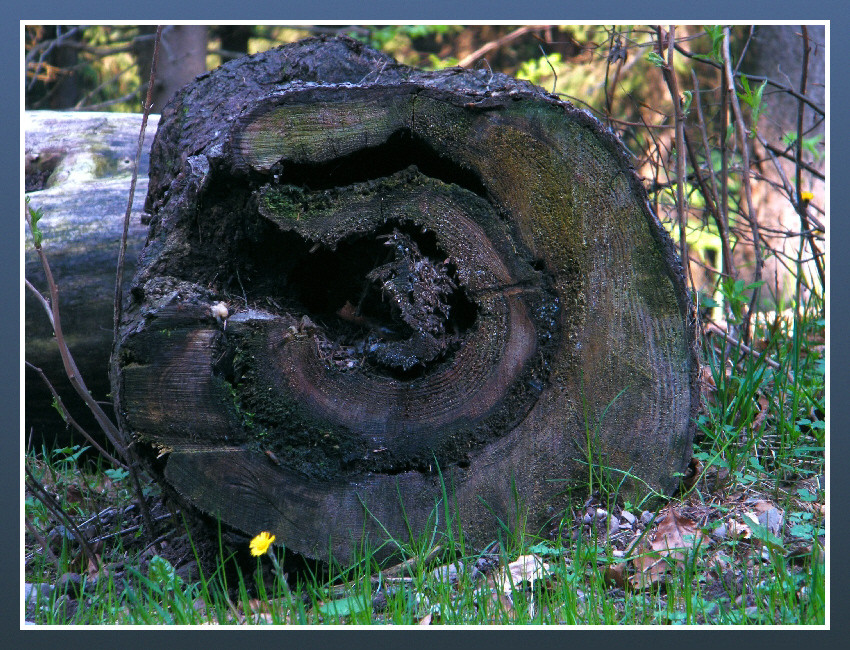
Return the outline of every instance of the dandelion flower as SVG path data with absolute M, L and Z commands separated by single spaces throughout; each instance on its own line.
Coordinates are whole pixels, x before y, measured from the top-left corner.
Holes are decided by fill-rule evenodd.
M 813 193 L 808 191 L 804 191 L 800 194 L 802 202 L 807 202 L 811 201 L 814 197 Z
M 250 545 L 251 554 L 254 556 L 260 556 L 266 553 L 271 545 L 275 540 L 275 535 L 271 535 L 268 531 L 263 531 L 251 540 Z

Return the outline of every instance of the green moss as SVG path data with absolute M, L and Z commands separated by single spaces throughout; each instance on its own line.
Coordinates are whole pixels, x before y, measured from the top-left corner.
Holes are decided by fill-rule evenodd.
M 242 333 L 230 333 L 230 344 L 235 350 L 233 366 L 234 376 L 230 381 L 222 380 L 227 408 L 249 439 L 249 445 L 261 451 L 270 451 L 282 466 L 322 480 L 331 480 L 342 475 L 346 458 L 363 456 L 357 444 L 344 429 L 331 426 L 326 422 L 315 419 L 278 381 L 274 374 L 269 372 L 267 356 L 267 335 L 264 326 L 257 326 L 250 331 Z
M 259 196 L 261 213 L 268 215 L 272 214 L 284 220 L 299 221 L 311 212 L 305 205 L 307 198 L 304 191 L 296 186 L 287 185 L 280 187 L 264 187 Z

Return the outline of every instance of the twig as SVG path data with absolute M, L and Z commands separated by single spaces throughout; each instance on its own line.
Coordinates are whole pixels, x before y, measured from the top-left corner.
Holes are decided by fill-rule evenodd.
M 86 106 L 86 101 L 113 82 L 117 82 L 119 78 L 127 72 L 134 68 L 136 64 L 135 63 L 120 70 L 109 79 L 105 80 L 89 92 L 76 103 L 73 108 L 75 110 L 81 110 L 85 106 L 85 110 L 92 110 L 92 105 Z M 134 96 L 137 94 L 138 90 L 137 90 L 129 95 Z
M 34 492 L 35 496 L 57 517 L 66 522 L 68 528 L 80 544 L 89 560 L 96 566 L 99 572 L 100 566 L 100 562 L 96 555 L 79 529 L 56 500 L 35 477 L 25 463 L 24 468 L 30 489 Z
M 762 354 L 730 335 L 713 323 L 708 323 L 705 327 L 710 331 L 720 336 L 733 346 L 738 348 L 744 352 L 765 361 L 771 367 L 775 369 L 780 369 L 781 367 L 779 363 Z
M 754 283 L 759 283 L 762 278 L 762 270 L 763 262 L 761 252 L 760 236 L 755 212 L 752 200 L 752 192 L 749 175 L 749 158 L 747 142 L 747 130 L 744 125 L 743 116 L 738 99 L 734 83 L 734 79 L 731 68 L 730 39 L 730 27 L 724 27 L 723 55 L 727 76 L 728 91 L 731 100 L 741 146 L 742 166 L 742 180 L 747 206 L 747 215 L 753 236 L 753 245 L 755 256 Z M 752 314 L 758 301 L 760 292 L 760 285 L 756 284 L 743 322 L 742 339 L 746 342 L 749 338 L 750 322 Z
M 85 403 L 109 441 L 125 459 L 144 520 L 154 535 L 151 519 L 142 491 L 132 452 L 116 426 L 109 418 L 88 390 L 67 344 L 61 324 L 59 308 L 59 291 L 40 241 L 34 239 L 34 246 L 46 278 L 50 295 L 49 301 L 41 295 L 41 303 L 48 312 L 54 332 L 65 372 L 72 386 Z M 28 206 L 24 206 L 24 217 L 32 232 L 35 233 Z M 40 296 L 40 292 L 27 280 L 27 287 Z
M 554 78 L 553 85 L 552 94 L 555 94 L 557 85 L 557 73 L 549 60 L 548 56 L 542 46 L 543 45 L 539 45 L 540 50 L 543 55 L 553 74 Z M 491 72 L 491 79 L 492 77 L 492 70 Z M 488 65 L 489 68 L 489 62 Z
M 728 96 L 726 78 L 726 69 L 722 67 L 720 89 L 721 93 L 720 110 L 720 126 L 719 130 L 721 166 L 719 183 L 720 187 L 720 213 L 725 232 L 728 236 L 731 232 L 729 220 L 729 155 L 727 139 L 728 121 Z M 724 306 L 729 310 L 729 302 L 727 301 Z
M 25 518 L 24 523 L 27 530 L 34 536 L 36 540 L 41 546 L 44 552 L 57 568 L 57 575 L 61 575 L 62 571 L 60 562 L 49 546 L 49 543 L 33 525 L 29 520 Z
M 790 86 L 782 84 L 764 76 L 736 72 L 734 77 L 746 77 L 749 81 L 758 82 L 764 82 L 780 91 L 787 93 L 797 99 L 801 100 L 813 110 L 821 116 L 825 116 L 825 109 L 814 100 L 804 95 L 802 95 Z M 724 65 L 718 63 L 709 59 L 703 58 L 699 58 L 700 62 L 724 71 Z M 686 50 L 677 44 L 676 49 L 679 53 L 689 58 L 693 58 L 694 54 Z M 725 31 L 729 31 L 727 27 Z
M 90 105 L 72 108 L 67 110 L 74 111 L 98 111 L 110 106 L 134 100 L 140 94 L 140 89 L 137 88 L 131 92 L 121 97 Z
M 119 328 L 122 312 L 122 304 L 124 261 L 126 250 L 130 219 L 132 211 L 135 189 L 142 152 L 144 145 L 144 137 L 148 118 L 152 105 L 152 95 L 154 86 L 157 61 L 163 26 L 159 25 L 157 29 L 154 47 L 151 70 L 140 131 L 137 150 L 133 168 L 127 208 L 125 214 L 121 244 L 118 258 L 114 305 L 113 351 L 118 341 Z
M 775 148 L 771 147 L 760 135 L 757 135 L 759 143 L 764 146 L 782 183 L 782 188 L 786 193 L 790 201 L 793 203 L 795 199 L 795 193 L 794 189 L 781 166 L 776 159 Z M 802 236 L 808 233 L 813 233 L 817 231 L 825 232 L 825 226 L 815 217 L 806 212 L 806 216 L 809 222 L 809 228 L 801 231 L 798 235 Z M 824 254 L 818 249 L 814 249 L 814 244 L 810 242 L 813 247 L 813 254 L 818 255 Z M 769 178 L 764 180 L 771 182 Z M 780 232 L 788 232 L 784 230 Z M 777 184 L 771 183 L 775 186 Z
M 772 153 L 795 162 L 795 158 L 790 155 L 787 149 L 784 150 L 777 147 L 762 139 L 760 139 L 761 144 Z M 800 167 L 820 180 L 825 180 L 825 176 L 823 172 L 816 169 L 804 161 L 800 161 Z
M 462 59 L 458 63 L 458 67 L 467 67 L 477 61 L 478 59 L 512 41 L 524 35 L 537 30 L 545 29 L 547 25 L 526 25 L 515 30 L 506 35 L 501 37 L 482 46 Z
M 111 443 L 122 454 L 126 454 L 126 447 L 117 428 L 90 394 L 81 376 L 65 340 L 60 318 L 58 289 L 40 242 L 35 242 L 35 248 L 41 262 L 46 278 L 50 295 L 49 301 L 43 297 L 31 283 L 27 281 L 27 287 L 38 295 L 42 304 L 48 313 L 57 343 L 65 372 L 74 389 L 86 404 Z M 25 206 L 25 220 L 33 231 L 30 215 Z
M 117 460 L 98 444 L 89 433 L 78 424 L 71 415 L 65 406 L 61 398 L 50 381 L 42 370 L 29 362 L 25 361 L 26 366 L 34 370 L 46 384 L 54 399 L 57 407 L 62 414 L 65 421 L 75 429 L 103 456 L 116 467 L 128 469 L 127 465 Z
M 687 263 L 689 258 L 686 234 L 686 226 L 688 218 L 685 207 L 684 196 L 684 187 L 686 168 L 684 133 L 684 116 L 682 110 L 681 94 L 679 90 L 678 79 L 674 69 L 675 35 L 675 26 L 671 25 L 667 34 L 668 42 L 668 56 L 666 65 L 662 68 L 664 77 L 671 95 L 674 111 L 676 150 L 676 175 L 677 185 L 676 198 L 679 221 L 680 257 L 685 265 L 692 289 L 694 285 L 690 267 Z M 657 28 L 659 39 L 659 48 L 662 47 L 662 27 Z
M 106 534 L 95 538 L 91 540 L 94 544 L 111 538 L 124 536 L 124 535 L 138 531 L 140 526 L 136 524 L 121 530 Z M 170 513 L 155 518 L 153 521 L 157 523 L 173 517 Z M 162 541 L 166 535 L 157 539 L 157 541 Z
M 704 187 L 704 182 L 694 163 L 693 165 L 697 178 L 720 234 L 723 258 L 722 263 L 722 270 L 724 275 L 732 278 L 735 274 L 735 267 L 730 244 L 728 224 L 723 215 L 719 201 L 716 176 L 710 157 L 710 150 L 707 131 L 702 109 L 699 82 L 696 74 L 692 69 L 691 73 L 694 85 L 694 97 L 693 101 L 696 107 L 702 143 L 708 160 L 709 177 L 711 181 L 711 191 Z M 693 152 L 689 150 L 691 160 L 695 161 Z M 687 143 L 690 149 L 690 141 L 686 138 Z
M 802 100 L 798 98 L 797 125 L 797 138 L 795 156 L 795 182 L 796 194 L 794 198 L 794 205 L 800 217 L 803 231 L 809 231 L 810 228 L 806 202 L 802 200 L 802 153 L 803 121 L 805 106 Z M 806 90 L 809 54 L 810 50 L 807 27 L 803 24 L 802 28 L 803 48 L 803 56 L 800 87 L 800 94 L 804 95 Z M 825 271 L 822 259 L 816 254 L 814 260 L 821 285 L 825 287 Z M 818 252 L 810 236 L 808 238 L 813 254 Z M 800 280 L 798 276 L 798 286 Z
M 32 80 L 28 86 L 27 91 L 32 91 L 38 79 L 39 72 L 44 63 L 45 59 L 56 46 L 64 45 L 64 40 L 68 39 L 82 29 L 82 26 L 76 26 L 48 43 L 41 54 L 33 74 Z M 35 48 L 27 57 L 27 63 L 29 63 L 37 50 Z

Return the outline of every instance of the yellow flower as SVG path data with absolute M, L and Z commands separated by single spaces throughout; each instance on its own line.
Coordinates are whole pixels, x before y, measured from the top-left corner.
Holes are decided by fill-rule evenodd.
M 802 202 L 808 202 L 812 200 L 814 196 L 813 192 L 805 191 L 801 193 L 801 198 Z
M 275 540 L 275 536 L 266 531 L 265 530 L 251 540 L 250 545 L 251 554 L 254 556 L 260 556 L 266 553 L 271 545 Z

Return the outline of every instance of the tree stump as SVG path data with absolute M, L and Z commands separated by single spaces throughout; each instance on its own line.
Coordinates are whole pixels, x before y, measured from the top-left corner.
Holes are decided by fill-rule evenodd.
M 674 247 L 652 212 L 620 142 L 593 118 L 531 84 L 488 72 L 453 69 L 432 73 L 410 69 L 348 38 L 315 38 L 226 64 L 189 85 L 164 110 L 152 152 L 148 209 L 154 217 L 110 372 L 120 426 L 157 454 L 156 469 L 180 501 L 250 536 L 267 529 L 292 550 L 313 558 L 346 558 L 367 538 L 376 544 L 458 524 L 473 547 L 494 540 L 501 525 L 541 526 L 564 507 L 570 487 L 588 483 L 589 466 L 604 468 L 625 493 L 672 492 L 690 456 L 693 422 L 698 400 L 692 307 Z

